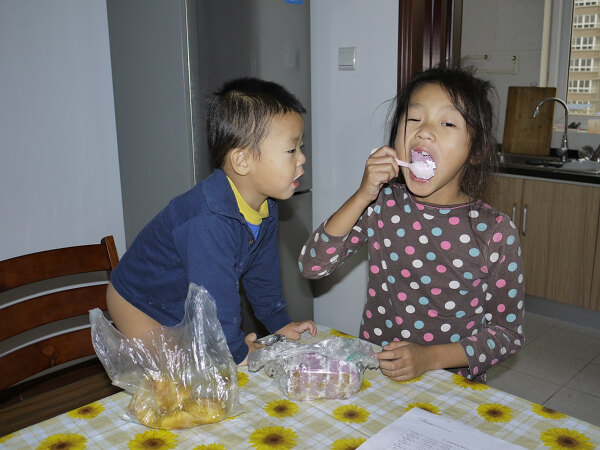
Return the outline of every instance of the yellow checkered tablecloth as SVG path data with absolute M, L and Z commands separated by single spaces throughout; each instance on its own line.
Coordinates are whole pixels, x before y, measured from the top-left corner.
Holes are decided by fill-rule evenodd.
M 127 393 L 121 392 L 86 406 L 0 438 L 0 449 L 48 449 L 59 448 L 80 449 L 253 449 L 352 449 L 413 407 L 418 407 L 459 420 L 495 437 L 529 448 L 568 448 L 587 449 L 600 448 L 600 428 L 588 423 L 542 407 L 499 390 L 467 380 L 442 370 L 429 372 L 412 381 L 400 383 L 389 380 L 377 370 L 366 370 L 362 390 L 354 397 L 344 400 L 289 401 L 263 372 L 249 373 L 245 367 L 239 369 L 240 403 L 246 412 L 230 419 L 185 430 L 154 430 L 122 419 L 130 398 Z M 308 342 L 340 334 L 321 325 L 316 337 L 302 340 Z

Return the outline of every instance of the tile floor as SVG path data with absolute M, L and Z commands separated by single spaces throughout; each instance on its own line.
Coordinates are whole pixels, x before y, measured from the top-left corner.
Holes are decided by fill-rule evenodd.
M 544 308 L 537 307 L 528 312 L 526 299 L 526 313 L 524 327 L 526 342 L 521 351 L 488 372 L 488 384 L 533 402 L 541 404 L 596 425 L 600 427 L 600 321 L 594 316 L 593 322 L 584 324 L 569 320 L 569 314 L 561 314 L 559 319 L 554 315 L 546 315 L 540 312 Z

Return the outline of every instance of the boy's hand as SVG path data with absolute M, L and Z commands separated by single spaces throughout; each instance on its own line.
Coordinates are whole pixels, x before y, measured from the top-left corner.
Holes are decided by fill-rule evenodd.
M 264 347 L 265 346 L 257 342 L 257 335 L 254 333 L 249 333 L 245 338 L 245 342 L 249 349 L 248 355 L 247 354 L 246 358 L 237 366 L 246 366 L 248 362 L 248 356 L 249 354 L 254 351 L 260 349 Z
M 382 186 L 399 175 L 399 167 L 396 161 L 397 154 L 391 147 L 385 146 L 373 152 L 367 160 L 361 184 L 357 193 L 359 193 L 370 202 L 376 199 Z
M 281 334 L 292 340 L 299 340 L 303 332 L 308 330 L 312 337 L 316 335 L 317 329 L 316 325 L 313 321 L 309 320 L 310 321 L 296 322 L 292 322 L 282 328 L 275 333 L 277 334 Z

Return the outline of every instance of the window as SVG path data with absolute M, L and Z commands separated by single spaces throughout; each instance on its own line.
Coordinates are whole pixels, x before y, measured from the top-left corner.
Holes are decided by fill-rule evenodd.
M 582 15 L 578 15 L 574 16 L 573 21 L 573 29 L 590 28 L 598 28 L 598 14 L 584 14 Z
M 582 37 L 574 37 L 571 46 L 571 50 L 598 50 L 599 48 L 597 41 L 596 36 L 586 36 Z
M 592 80 L 569 80 L 569 84 L 568 91 L 570 93 L 592 93 L 593 84 Z
M 588 135 L 588 119 L 600 118 L 600 0 L 563 0 L 553 2 L 549 68 L 547 86 L 557 86 L 557 97 L 564 99 L 568 106 L 568 122 L 580 124 L 577 131 L 569 131 L 569 145 L 573 148 L 580 148 L 584 145 L 597 146 L 598 134 Z M 552 144 L 556 146 L 562 134 L 564 125 L 562 111 L 558 107 L 555 111 L 555 123 Z
M 586 58 L 584 59 L 572 59 L 570 62 L 570 72 L 590 72 L 594 70 L 594 60 L 590 58 Z
M 593 115 L 593 107 L 592 103 L 588 102 L 580 101 L 573 101 L 568 104 L 569 111 L 569 115 L 581 115 L 586 116 Z

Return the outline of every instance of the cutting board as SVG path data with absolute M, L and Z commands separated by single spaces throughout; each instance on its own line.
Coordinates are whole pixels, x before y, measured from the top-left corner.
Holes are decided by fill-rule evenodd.
M 546 98 L 556 96 L 556 87 L 527 87 L 509 86 L 508 92 L 502 148 L 502 152 L 541 155 L 549 155 L 550 151 L 554 113 L 556 102 L 552 101 L 544 104 L 541 108 L 537 117 L 533 119 L 533 113 L 539 102 Z

